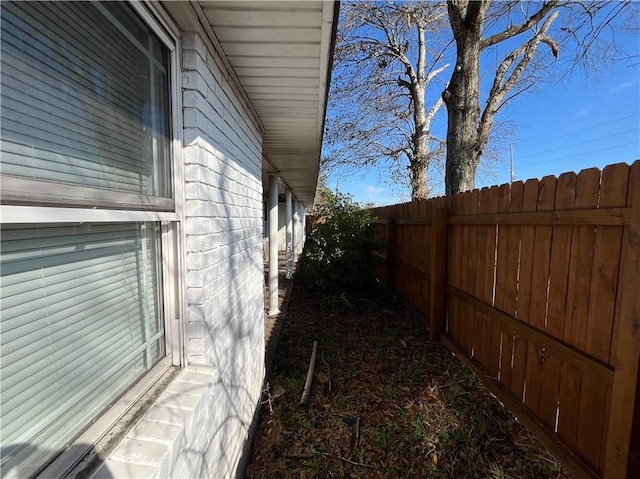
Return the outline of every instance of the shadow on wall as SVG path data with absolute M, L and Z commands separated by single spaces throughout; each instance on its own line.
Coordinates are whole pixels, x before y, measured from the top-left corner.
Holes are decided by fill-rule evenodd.
M 200 462 L 199 473 L 200 477 L 229 476 L 234 469 L 237 477 L 242 477 L 250 449 L 253 431 L 256 427 L 264 375 L 264 363 L 259 361 L 264 359 L 264 308 L 263 205 L 261 192 L 250 190 L 251 186 L 230 179 L 250 176 L 261 185 L 262 178 L 243 167 L 232 172 L 231 162 L 243 164 L 222 148 L 215 145 L 216 150 L 226 158 L 221 162 L 221 171 L 216 172 L 227 187 L 219 189 L 220 199 L 201 198 L 223 207 L 224 215 L 216 207 L 210 217 L 220 229 L 209 233 L 226 232 L 226 254 L 217 267 L 220 274 L 214 279 L 216 295 L 204 301 L 216 301 L 215 313 L 204 320 L 206 335 L 205 362 L 218 371 L 207 401 L 215 405 L 216 413 L 213 430 L 207 431 L 207 442 L 196 450 L 188 449 L 182 450 L 187 456 L 205 454 L 200 458 L 192 457 Z M 204 148 L 200 143 L 208 141 L 200 136 L 197 148 Z M 207 253 L 194 251 L 186 254 L 196 255 Z M 200 305 L 191 302 L 188 307 Z
M 242 380 L 253 375 L 247 375 L 255 353 L 264 358 L 264 327 L 263 314 L 258 314 L 264 311 L 264 265 L 262 253 L 262 194 L 256 201 L 259 207 L 256 211 L 255 226 L 248 228 L 249 238 L 243 237 L 248 233 L 235 231 L 231 220 L 230 201 L 224 201 L 229 231 L 234 231 L 229 259 L 229 269 L 232 273 L 231 296 L 233 298 L 225 315 L 226 323 L 222 327 L 231 328 L 233 340 L 230 349 L 214 342 L 215 334 L 211 336 L 212 344 L 212 353 L 218 363 L 226 356 L 227 366 L 219 379 L 224 395 L 228 413 L 223 423 L 218 427 L 215 436 L 219 434 L 220 460 L 224 462 L 227 470 L 235 466 L 237 475 L 243 476 L 248 454 L 250 452 L 252 423 L 258 424 L 256 418 L 258 411 L 264 371 L 264 364 L 258 378 L 257 390 L 252 393 L 250 389 L 253 385 Z M 245 320 L 252 317 L 259 321 L 259 327 Z M 242 440 L 237 445 L 232 442 L 238 440 L 238 433 L 242 434 Z M 240 449 L 231 450 L 228 446 L 236 446 Z M 255 281 L 256 285 L 252 287 L 248 282 Z M 247 298 L 247 289 L 253 293 Z M 255 228 L 254 235 L 251 240 L 251 231 Z M 255 180 L 261 182 L 261 176 Z M 219 350 L 216 346 L 222 346 Z

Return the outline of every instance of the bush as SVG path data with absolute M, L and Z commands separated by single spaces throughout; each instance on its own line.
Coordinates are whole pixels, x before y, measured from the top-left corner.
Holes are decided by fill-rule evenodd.
M 331 191 L 324 187 L 320 192 L 322 201 L 314 207 L 315 223 L 312 233 L 307 239 L 304 253 L 301 259 L 299 273 L 303 284 L 320 294 L 329 297 L 341 297 L 346 304 L 350 304 L 345 295 L 364 295 L 375 283 L 373 272 L 374 261 L 372 252 L 375 246 L 372 217 L 370 211 L 355 203 L 350 195 Z

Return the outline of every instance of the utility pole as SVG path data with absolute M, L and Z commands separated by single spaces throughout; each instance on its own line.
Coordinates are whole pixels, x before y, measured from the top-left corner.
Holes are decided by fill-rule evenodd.
M 512 184 L 515 179 L 513 164 L 513 144 L 510 144 L 510 185 Z

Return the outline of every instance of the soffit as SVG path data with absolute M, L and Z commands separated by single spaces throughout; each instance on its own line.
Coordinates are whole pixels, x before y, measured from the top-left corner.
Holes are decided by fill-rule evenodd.
M 291 189 L 296 197 L 308 205 L 312 204 L 318 175 L 331 55 L 333 45 L 335 1 L 221 1 L 216 0 L 192 2 L 200 20 L 210 27 L 263 126 L 263 174 L 277 172 L 286 186 Z

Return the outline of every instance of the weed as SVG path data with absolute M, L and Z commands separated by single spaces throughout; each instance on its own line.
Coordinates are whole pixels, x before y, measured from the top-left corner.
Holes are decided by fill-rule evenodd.
M 285 379 L 284 377 L 283 382 L 288 390 L 295 392 L 302 391 L 304 385 L 305 379 L 301 377 L 290 377 Z
M 387 400 L 396 402 L 401 396 L 401 395 L 397 388 L 393 386 L 390 386 L 385 389 L 383 397 Z
M 480 386 L 480 382 L 479 378 L 475 375 L 473 371 L 466 367 L 462 365 L 458 374 L 458 383 L 462 386 L 469 391 L 476 389 Z
M 386 357 L 388 353 L 388 346 L 387 342 L 385 338 L 375 338 L 375 354 L 377 362 L 382 362 Z
M 323 464 L 325 461 L 324 457 L 316 453 L 313 457 L 304 461 L 304 471 L 307 473 L 317 477 L 323 467 Z
M 311 423 L 309 419 L 303 412 L 299 411 L 293 411 L 290 416 L 290 422 L 296 427 L 311 428 Z
M 412 434 L 413 438 L 421 444 L 431 442 L 433 438 L 430 432 L 430 430 L 426 422 L 421 414 L 417 414 L 419 415 L 412 421 Z
M 352 310 L 356 308 L 355 303 L 344 290 L 342 293 L 328 294 L 322 297 L 319 301 L 320 306 L 324 309 L 332 309 L 347 308 Z
M 380 426 L 378 426 L 374 429 L 372 433 L 372 444 L 377 447 L 383 450 L 388 450 L 395 441 L 396 437 L 396 433 L 400 427 L 395 422 L 388 420 Z
M 401 381 L 407 384 L 412 384 L 416 382 L 422 378 L 424 373 L 423 369 L 420 362 L 416 361 L 412 361 L 403 368 L 400 375 Z
M 494 463 L 490 465 L 490 479 L 510 479 L 510 478 L 505 472 L 502 466 L 499 465 Z
M 344 396 L 340 396 L 335 399 L 335 405 L 337 409 L 341 411 L 347 409 L 348 405 L 349 406 L 350 402 L 349 398 L 348 398 Z
M 463 409 L 468 403 L 468 399 L 469 393 L 463 390 L 457 385 L 453 385 L 453 386 L 449 388 L 446 394 L 446 401 L 451 408 L 458 410 Z

